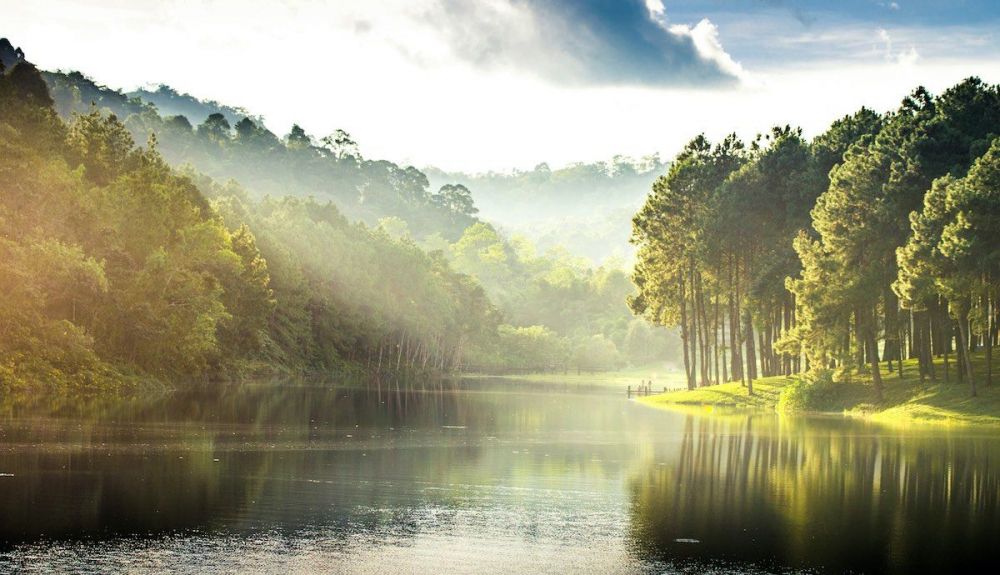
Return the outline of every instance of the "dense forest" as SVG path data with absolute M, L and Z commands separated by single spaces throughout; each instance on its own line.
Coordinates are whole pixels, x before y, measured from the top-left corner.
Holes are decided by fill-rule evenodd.
M 919 87 L 906 97 L 897 110 L 882 114 L 864 108 L 833 123 L 826 132 L 807 142 L 797 128 L 779 127 L 747 144 L 732 135 L 714 145 L 701 135 L 690 142 L 658 181 L 633 222 L 633 240 L 640 250 L 633 277 L 640 291 L 629 301 L 633 310 L 662 325 L 680 326 L 683 358 L 689 388 L 727 381 L 743 381 L 751 392 L 754 378 L 807 371 L 812 378 L 848 380 L 853 373 L 869 373 L 877 399 L 884 393 L 880 364 L 902 377 L 904 359 L 916 358 L 921 379 L 967 382 L 971 395 L 976 394 L 969 354 L 982 348 L 987 357 L 986 385 L 991 385 L 990 356 L 996 343 L 1000 268 L 1000 88 L 971 77 L 936 96 Z M 936 372 L 933 357 L 944 357 L 944 373 Z
M 621 263 L 595 268 L 562 250 L 540 253 L 524 238 L 508 237 L 477 218 L 470 190 L 461 184 L 445 184 L 430 194 L 427 177 L 415 168 L 362 158 L 356 144 L 343 132 L 318 141 L 297 127 L 280 139 L 238 108 L 198 100 L 165 87 L 131 96 L 96 84 L 82 74 L 41 72 L 3 39 L 0 83 L 0 283 L 6 296 L 0 308 L 0 381 L 7 388 L 32 388 L 43 382 L 74 389 L 115 387 L 150 378 L 163 382 L 241 377 L 264 372 L 384 375 L 408 372 L 605 369 L 662 359 L 678 348 L 669 331 L 632 318 L 624 299 L 635 291 Z M 157 106 L 208 115 L 195 126 L 182 115 L 162 116 Z M 142 99 L 152 93 L 159 105 Z
M 4 310 L 2 346 L 4 382 L 27 385 L 37 381 L 61 381 L 77 387 L 114 383 L 129 374 L 149 374 L 163 379 L 234 376 L 262 362 L 271 367 L 329 369 L 359 366 L 375 370 L 408 366 L 455 368 L 467 341 L 497 326 L 494 311 L 481 288 L 466 276 L 452 271 L 442 257 L 429 255 L 413 245 L 393 240 L 385 232 L 350 223 L 332 204 L 291 197 L 253 201 L 234 183 L 218 186 L 203 177 L 171 170 L 159 153 L 153 137 L 145 149 L 136 147 L 123 122 L 94 110 L 66 125 L 56 116 L 44 82 L 31 63 L 19 62 L 2 76 L 2 189 Z
M 127 94 L 99 85 L 80 73 L 46 72 L 45 77 L 60 116 L 66 119 L 90 112 L 92 107 L 119 117 L 137 141 L 144 141 L 149 134 L 156 134 L 160 153 L 171 166 L 189 165 L 204 174 L 218 180 L 237 180 L 256 197 L 271 196 L 317 197 L 335 202 L 345 216 L 374 225 L 382 217 L 397 217 L 406 221 L 411 231 L 420 237 L 437 233 L 454 241 L 475 219 L 476 209 L 467 187 L 446 184 L 431 194 L 427 177 L 415 167 L 398 165 L 389 161 L 363 158 L 357 143 L 345 132 L 339 130 L 322 138 L 313 137 L 296 124 L 283 138 L 267 129 L 262 120 L 241 109 L 212 102 L 203 102 L 163 86 L 152 92 L 142 90 Z M 180 112 L 198 114 L 191 118 Z

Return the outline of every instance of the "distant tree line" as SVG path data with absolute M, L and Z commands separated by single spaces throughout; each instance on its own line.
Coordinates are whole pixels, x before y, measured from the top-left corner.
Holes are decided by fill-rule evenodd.
M 634 311 L 658 323 L 680 327 L 688 387 L 738 380 L 750 385 L 758 377 L 797 373 L 811 368 L 835 370 L 847 379 L 854 370 L 870 372 L 876 394 L 882 396 L 880 362 L 902 375 L 903 359 L 917 358 L 921 378 L 949 377 L 949 354 L 957 358 L 955 376 L 976 391 L 968 353 L 982 348 L 989 359 L 997 339 L 1000 233 L 1000 88 L 971 77 L 935 97 L 921 87 L 905 98 L 898 110 L 881 115 L 864 108 L 833 123 L 826 132 L 807 142 L 797 128 L 780 127 L 746 145 L 733 135 L 714 145 L 701 136 L 692 139 L 657 183 L 633 222 L 633 240 L 640 252 L 633 276 L 639 291 L 629 302 Z M 932 356 L 945 357 L 945 373 L 935 373 Z
M 613 261 L 596 268 L 563 250 L 555 249 L 538 254 L 533 245 L 522 237 L 508 238 L 489 224 L 479 223 L 469 227 L 458 241 L 451 244 L 428 244 L 447 254 L 454 268 L 475 278 L 483 287 L 501 313 L 504 322 L 494 344 L 481 349 L 468 360 L 481 370 L 564 371 L 570 370 L 605 371 L 625 366 L 677 359 L 677 349 L 675 333 L 631 316 L 625 300 L 636 291 L 623 264 Z
M 49 86 L 59 115 L 68 121 L 75 114 L 88 114 L 92 106 L 120 117 L 136 141 L 145 141 L 151 133 L 157 136 L 159 153 L 172 165 L 189 164 L 202 173 L 219 180 L 235 179 L 254 195 L 315 197 L 333 201 L 349 217 L 373 225 L 382 217 L 398 217 L 407 222 L 412 233 L 419 237 L 437 232 L 453 240 L 475 221 L 477 211 L 468 189 L 462 185 L 442 185 L 437 192 L 430 192 L 428 177 L 415 167 L 398 165 L 389 161 L 363 158 L 358 144 L 342 129 L 320 139 L 308 134 L 297 124 L 283 138 L 268 130 L 260 118 L 252 117 L 244 110 L 210 102 L 202 102 L 162 86 L 155 91 L 139 91 L 129 95 L 97 84 L 78 72 L 45 72 L 43 76 Z M 209 115 L 193 120 L 182 114 L 163 116 L 153 101 L 168 109 Z
M 617 156 L 608 161 L 572 164 L 552 169 L 544 162 L 529 170 L 474 174 L 447 172 L 432 168 L 424 169 L 436 189 L 439 183 L 461 184 L 475 191 L 476 201 L 483 218 L 497 224 L 507 231 L 529 237 L 542 249 L 562 246 L 599 264 L 610 257 L 631 257 L 633 249 L 628 243 L 631 216 L 642 203 L 653 181 L 666 170 L 666 166 L 657 155 L 640 158 Z

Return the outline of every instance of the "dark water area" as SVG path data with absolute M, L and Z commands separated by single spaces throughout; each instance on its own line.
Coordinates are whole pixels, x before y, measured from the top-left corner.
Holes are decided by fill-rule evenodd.
M 1000 562 L 1000 435 L 988 430 L 929 428 L 898 429 L 838 418 L 664 412 L 629 401 L 616 391 L 466 381 L 430 384 L 410 391 L 264 384 L 188 389 L 160 396 L 111 401 L 0 405 L 0 573 L 362 573 L 571 572 L 594 573 L 835 573 L 996 573 Z

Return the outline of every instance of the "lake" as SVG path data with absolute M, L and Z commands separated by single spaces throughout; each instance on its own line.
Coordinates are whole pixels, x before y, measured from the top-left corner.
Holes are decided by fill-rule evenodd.
M 0 407 L 0 572 L 168 573 L 494 573 L 577 572 L 581 573 L 994 572 L 1000 563 L 1000 435 L 990 430 L 929 428 L 893 429 L 841 418 L 658 411 L 626 399 L 623 390 L 465 381 L 430 384 L 409 390 L 262 384 L 187 389 L 159 396 L 87 402 L 43 400 Z

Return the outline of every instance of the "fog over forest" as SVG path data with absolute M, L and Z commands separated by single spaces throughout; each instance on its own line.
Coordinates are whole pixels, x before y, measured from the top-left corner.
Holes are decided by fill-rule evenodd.
M 229 0 L 165 2 L 40 0 L 4 6 L 0 28 L 0 573 L 610 573 L 826 574 L 993 573 L 1000 563 L 1000 124 L 1000 9 L 994 0 L 933 1 L 495 0 Z

